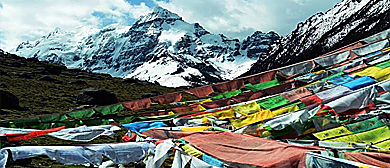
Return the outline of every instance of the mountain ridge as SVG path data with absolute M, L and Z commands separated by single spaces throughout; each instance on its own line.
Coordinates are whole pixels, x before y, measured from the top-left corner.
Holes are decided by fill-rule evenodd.
M 262 57 L 254 64 L 250 70 L 242 75 L 243 76 L 257 73 L 271 69 L 278 68 L 287 65 L 314 58 L 338 48 L 347 45 L 374 34 L 390 28 L 390 0 L 358 0 L 345 0 L 335 5 L 332 9 L 331 9 L 324 13 L 318 13 L 312 16 L 305 21 L 298 24 L 296 28 L 291 33 L 286 36 L 268 52 L 264 53 Z
M 36 41 L 33 45 L 28 42 L 23 42 L 16 48 L 15 53 L 28 58 L 33 57 L 53 63 L 63 64 L 70 68 L 76 68 L 101 73 L 107 73 L 117 77 L 133 78 L 158 83 L 164 86 L 174 87 L 183 86 L 196 86 L 232 79 L 247 71 L 250 67 L 260 56 L 259 52 L 264 52 L 276 41 L 280 39 L 279 35 L 274 32 L 265 33 L 256 32 L 242 42 L 237 39 L 231 39 L 221 34 L 216 35 L 209 32 L 197 23 L 192 24 L 186 22 L 178 15 L 160 7 L 156 7 L 150 14 L 140 17 L 131 27 L 122 27 L 109 26 L 100 30 L 84 28 L 72 33 L 56 29 L 47 36 Z

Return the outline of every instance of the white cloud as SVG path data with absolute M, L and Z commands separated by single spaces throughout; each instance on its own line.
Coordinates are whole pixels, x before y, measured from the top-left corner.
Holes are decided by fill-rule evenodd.
M 172 0 L 168 2 L 156 1 L 157 4 L 183 17 L 184 20 L 191 22 L 197 22 L 213 33 L 222 33 L 232 38 L 238 38 L 242 39 L 253 33 L 256 30 L 267 32 L 272 30 L 282 35 L 286 35 L 294 29 L 298 23 L 305 20 L 315 13 L 322 11 L 326 11 L 342 0 L 310 0 L 280 0 L 276 1 L 264 0 L 184 0 Z
M 132 5 L 126 2 L 130 0 L 35 0 L 2 0 L 0 4 L 0 48 L 7 50 L 14 48 L 20 43 L 27 40 L 33 41 L 58 27 L 64 30 L 71 30 L 78 27 L 88 25 L 94 27 L 98 27 L 107 24 L 111 21 L 127 23 L 129 18 L 136 18 L 149 12 L 150 8 L 143 3 L 136 3 L 137 5 Z M 326 11 L 341 0 L 280 0 L 276 1 L 264 0 L 180 0 L 160 1 L 154 0 L 155 3 L 182 16 L 184 20 L 192 23 L 197 22 L 209 31 L 217 34 L 222 33 L 231 38 L 238 38 L 243 39 L 257 30 L 267 32 L 272 30 L 282 35 L 286 35 L 292 31 L 299 22 L 305 20 L 312 15 L 320 11 Z M 104 15 L 104 18 L 94 16 L 96 13 Z
M 143 2 L 139 5 L 131 5 L 123 0 L 61 0 L 57 1 L 51 0 L 36 0 L 32 1 L 28 0 L 4 0 L 1 2 L 0 15 L 0 48 L 2 49 L 9 50 L 16 47 L 20 42 L 27 40 L 34 40 L 48 33 L 58 27 L 65 30 L 71 30 L 78 27 L 88 25 L 88 26 L 97 27 L 100 25 L 101 19 L 92 15 L 93 13 L 98 12 L 113 18 L 117 19 L 118 22 L 126 22 L 126 18 L 132 17 L 136 18 L 147 13 L 151 10 Z
M 310 1 L 308 0 L 291 0 L 291 1 L 300 5 L 304 5 L 308 3 Z

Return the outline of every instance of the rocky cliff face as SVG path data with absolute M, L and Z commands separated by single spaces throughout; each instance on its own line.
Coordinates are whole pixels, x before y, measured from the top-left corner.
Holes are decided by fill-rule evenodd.
M 236 39 L 230 39 L 221 34 L 212 34 L 196 23 L 192 24 L 185 22 L 180 16 L 158 6 L 153 12 L 140 18 L 130 27 L 125 27 L 118 25 L 112 25 L 101 30 L 83 27 L 73 31 L 65 31 L 57 29 L 34 42 L 23 42 L 16 49 L 15 53 L 28 58 L 33 57 L 53 63 L 62 64 L 70 68 L 77 68 L 99 73 L 108 73 L 117 77 L 134 78 L 151 82 L 157 82 L 162 85 L 171 87 L 200 85 L 234 78 L 249 70 L 252 64 L 258 60 L 261 53 L 267 51 L 270 46 L 280 39 L 279 35 L 273 32 L 266 33 L 256 32 L 242 42 Z
M 336 5 L 325 13 L 317 13 L 302 23 L 298 24 L 295 30 L 285 37 L 268 52 L 264 53 L 248 72 L 242 75 L 247 75 L 256 73 L 309 59 L 311 59 L 325 53 L 354 42 L 379 32 L 390 28 L 390 0 L 344 0 Z

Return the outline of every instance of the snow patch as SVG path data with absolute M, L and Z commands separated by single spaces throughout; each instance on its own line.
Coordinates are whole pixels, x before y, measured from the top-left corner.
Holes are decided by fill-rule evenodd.
M 175 45 L 177 41 L 178 41 L 187 33 L 176 30 L 172 29 L 167 31 L 162 31 L 162 32 L 159 38 L 159 42 L 169 42 L 173 45 Z

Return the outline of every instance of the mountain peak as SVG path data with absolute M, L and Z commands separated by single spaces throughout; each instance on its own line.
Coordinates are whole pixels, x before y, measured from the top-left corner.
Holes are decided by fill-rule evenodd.
M 65 32 L 60 28 L 60 27 L 56 27 L 51 33 L 52 34 L 57 34 Z
M 100 73 L 108 73 L 116 77 L 134 78 L 151 82 L 157 82 L 162 85 L 172 87 L 202 85 L 234 78 L 247 71 L 263 52 L 267 50 L 275 40 L 271 36 L 261 33 L 257 36 L 245 42 L 246 49 L 241 49 L 242 43 L 236 39 L 231 39 L 221 34 L 213 34 L 207 31 L 198 23 L 187 23 L 180 16 L 161 7 L 157 7 L 148 14 L 142 17 L 130 27 L 121 28 L 120 24 L 107 26 L 101 29 L 90 29 L 84 26 L 74 31 L 62 31 L 58 29 L 50 34 L 50 38 L 40 38 L 32 44 L 28 43 L 23 43 L 19 45 L 16 51 L 19 55 L 29 58 L 33 57 L 53 63 L 63 64 L 70 68 L 77 68 Z
M 141 16 L 139 20 L 136 23 L 138 24 L 145 23 L 157 20 L 180 20 L 183 18 L 178 15 L 166 9 L 159 6 L 158 6 L 154 8 L 152 12 L 144 16 Z
M 61 28 L 57 27 L 51 32 L 50 32 L 46 38 L 51 38 L 49 37 L 55 36 L 59 34 L 63 34 L 64 32 Z
M 170 12 L 170 11 L 166 9 L 161 7 L 162 6 L 156 6 L 155 8 L 154 6 L 152 13 L 159 13 Z

